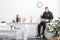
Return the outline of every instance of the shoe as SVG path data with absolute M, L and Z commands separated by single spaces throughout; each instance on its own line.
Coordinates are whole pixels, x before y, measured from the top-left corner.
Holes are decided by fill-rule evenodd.
M 48 40 L 47 39 L 44 35 L 43 38 L 44 40 Z
M 41 36 L 36 37 L 39 38 L 41 38 Z
M 37 37 L 42 35 L 38 35 L 35 37 Z
M 41 36 L 36 36 L 36 39 L 41 39 Z
M 41 35 L 37 35 L 36 38 L 36 39 L 40 39 L 41 37 Z
M 41 33 L 41 35 L 44 35 L 44 33 Z

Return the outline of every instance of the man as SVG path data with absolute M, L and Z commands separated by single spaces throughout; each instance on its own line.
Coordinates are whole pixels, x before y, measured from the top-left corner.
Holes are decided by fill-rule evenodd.
M 43 27 L 43 33 L 42 31 L 43 38 L 45 38 L 44 33 L 46 27 L 46 23 L 48 23 L 53 19 L 53 15 L 48 9 L 48 7 L 45 7 L 45 13 L 44 11 L 43 15 L 40 15 L 42 19 L 47 19 L 41 22 L 40 23 L 38 26 L 38 35 L 35 37 L 41 36 L 40 31 L 42 25 Z M 48 20 L 48 21 L 47 22 L 47 20 Z

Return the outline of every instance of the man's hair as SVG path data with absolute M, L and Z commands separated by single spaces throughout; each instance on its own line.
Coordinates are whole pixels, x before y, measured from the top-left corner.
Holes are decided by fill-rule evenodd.
M 45 9 L 48 9 L 48 7 L 45 7 Z

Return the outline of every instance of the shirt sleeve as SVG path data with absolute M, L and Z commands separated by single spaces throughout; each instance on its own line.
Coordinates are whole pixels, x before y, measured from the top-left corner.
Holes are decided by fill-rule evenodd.
M 52 20 L 53 20 L 53 15 L 50 11 L 50 15 L 48 23 L 49 22 Z
M 50 15 L 49 19 L 52 20 L 53 20 L 53 15 L 50 11 Z

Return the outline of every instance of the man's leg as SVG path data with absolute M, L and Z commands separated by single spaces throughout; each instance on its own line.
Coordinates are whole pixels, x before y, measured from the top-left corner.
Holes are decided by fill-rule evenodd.
M 40 36 L 40 30 L 42 25 L 42 21 L 38 26 L 38 35 L 36 36 Z
M 46 22 L 43 22 L 43 30 L 42 34 L 44 35 L 44 33 L 46 26 Z
M 43 22 L 43 30 L 42 35 L 43 33 L 43 38 L 47 40 L 44 34 L 46 26 L 46 22 Z

